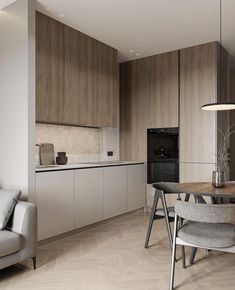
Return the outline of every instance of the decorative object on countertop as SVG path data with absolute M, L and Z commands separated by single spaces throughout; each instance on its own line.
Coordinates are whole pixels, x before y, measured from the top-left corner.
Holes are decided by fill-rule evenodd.
M 225 187 L 226 177 L 227 168 L 230 160 L 229 149 L 230 136 L 234 133 L 235 133 L 235 130 L 232 130 L 233 125 L 230 125 L 224 133 L 221 129 L 218 129 L 218 133 L 220 134 L 220 141 L 218 147 L 218 152 L 216 155 L 217 161 L 216 165 L 216 169 L 217 170 L 213 171 L 212 178 L 212 185 L 216 188 L 221 188 Z
M 55 164 L 54 157 L 54 145 L 50 143 L 40 143 L 39 146 L 39 151 L 40 165 L 51 165 Z
M 66 156 L 66 152 L 58 152 L 58 154 L 56 158 L 56 163 L 59 165 L 63 165 L 67 164 L 68 160 L 68 157 Z

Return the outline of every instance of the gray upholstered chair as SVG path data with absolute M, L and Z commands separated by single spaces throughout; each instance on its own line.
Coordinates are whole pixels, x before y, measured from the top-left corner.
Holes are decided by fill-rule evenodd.
M 170 225 L 171 224 L 169 223 L 174 221 L 175 212 L 174 214 L 174 207 L 167 207 L 167 205 L 165 195 L 170 194 L 181 193 L 181 191 L 177 190 L 176 187 L 177 183 L 169 182 L 158 182 L 160 183 L 156 183 L 152 184 L 152 185 L 155 190 L 153 204 L 150 219 L 146 237 L 145 242 L 145 248 L 149 247 L 148 246 L 151 233 L 153 224 L 154 221 L 160 219 L 165 218 L 167 231 L 168 231 L 168 236 L 171 247 L 172 247 L 172 234 Z M 158 208 L 158 201 L 161 200 L 162 208 Z M 188 200 L 189 196 L 187 196 Z
M 176 201 L 175 208 L 175 219 L 173 241 L 172 258 L 171 265 L 170 284 L 169 289 L 172 290 L 174 285 L 175 260 L 176 254 L 176 245 L 187 246 L 227 252 L 235 253 L 235 204 L 204 204 Z M 179 219 L 184 219 L 183 225 L 179 223 Z
M 29 258 L 33 258 L 33 262 L 34 270 L 36 267 L 37 237 L 37 209 L 36 205 L 27 202 L 23 202 L 19 201 L 16 205 L 10 221 L 9 221 L 6 229 L 0 231 L 0 269 L 10 266 L 14 264 L 19 263 Z

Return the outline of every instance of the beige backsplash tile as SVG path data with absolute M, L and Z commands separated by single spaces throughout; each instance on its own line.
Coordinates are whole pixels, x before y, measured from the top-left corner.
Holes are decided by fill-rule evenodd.
M 90 128 L 67 126 L 47 124 L 36 123 L 36 144 L 43 143 L 53 143 L 54 145 L 55 153 L 57 156 L 57 152 L 64 151 L 66 152 L 69 159 L 68 163 L 85 162 L 94 162 L 106 160 L 119 160 L 119 132 L 117 128 Z M 107 157 L 107 151 L 114 151 L 114 157 Z M 36 148 L 36 164 L 39 164 L 38 148 Z

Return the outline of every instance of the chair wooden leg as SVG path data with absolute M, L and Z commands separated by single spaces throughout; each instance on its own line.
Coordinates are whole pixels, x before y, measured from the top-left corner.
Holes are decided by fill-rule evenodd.
M 186 268 L 185 253 L 185 248 L 182 244 L 181 249 L 181 254 L 182 266 L 184 270 Z
M 34 257 L 32 257 L 33 263 L 33 269 L 36 270 L 36 256 Z
M 164 212 L 166 225 L 168 233 L 169 242 L 172 249 L 172 234 L 171 230 L 170 223 L 168 215 L 167 206 L 165 196 L 163 190 L 161 193 L 161 199 Z
M 174 229 L 173 239 L 172 254 L 171 266 L 170 279 L 169 290 L 173 290 L 174 286 L 174 279 L 175 271 L 176 255 L 176 239 L 177 229 L 178 217 L 177 215 L 175 216 Z
M 152 205 L 152 210 L 151 214 L 148 228 L 146 237 L 145 242 L 145 246 L 143 247 L 148 248 L 149 241 L 152 229 L 153 224 L 155 217 L 156 207 L 157 209 L 158 197 L 156 193 L 155 192 L 153 206 Z

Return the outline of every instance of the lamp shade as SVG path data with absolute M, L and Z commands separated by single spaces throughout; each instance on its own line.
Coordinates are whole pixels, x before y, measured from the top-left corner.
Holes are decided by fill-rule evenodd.
M 201 107 L 202 110 L 211 111 L 219 111 L 234 110 L 235 108 L 235 103 L 209 103 L 211 104 L 206 104 L 202 106 Z

